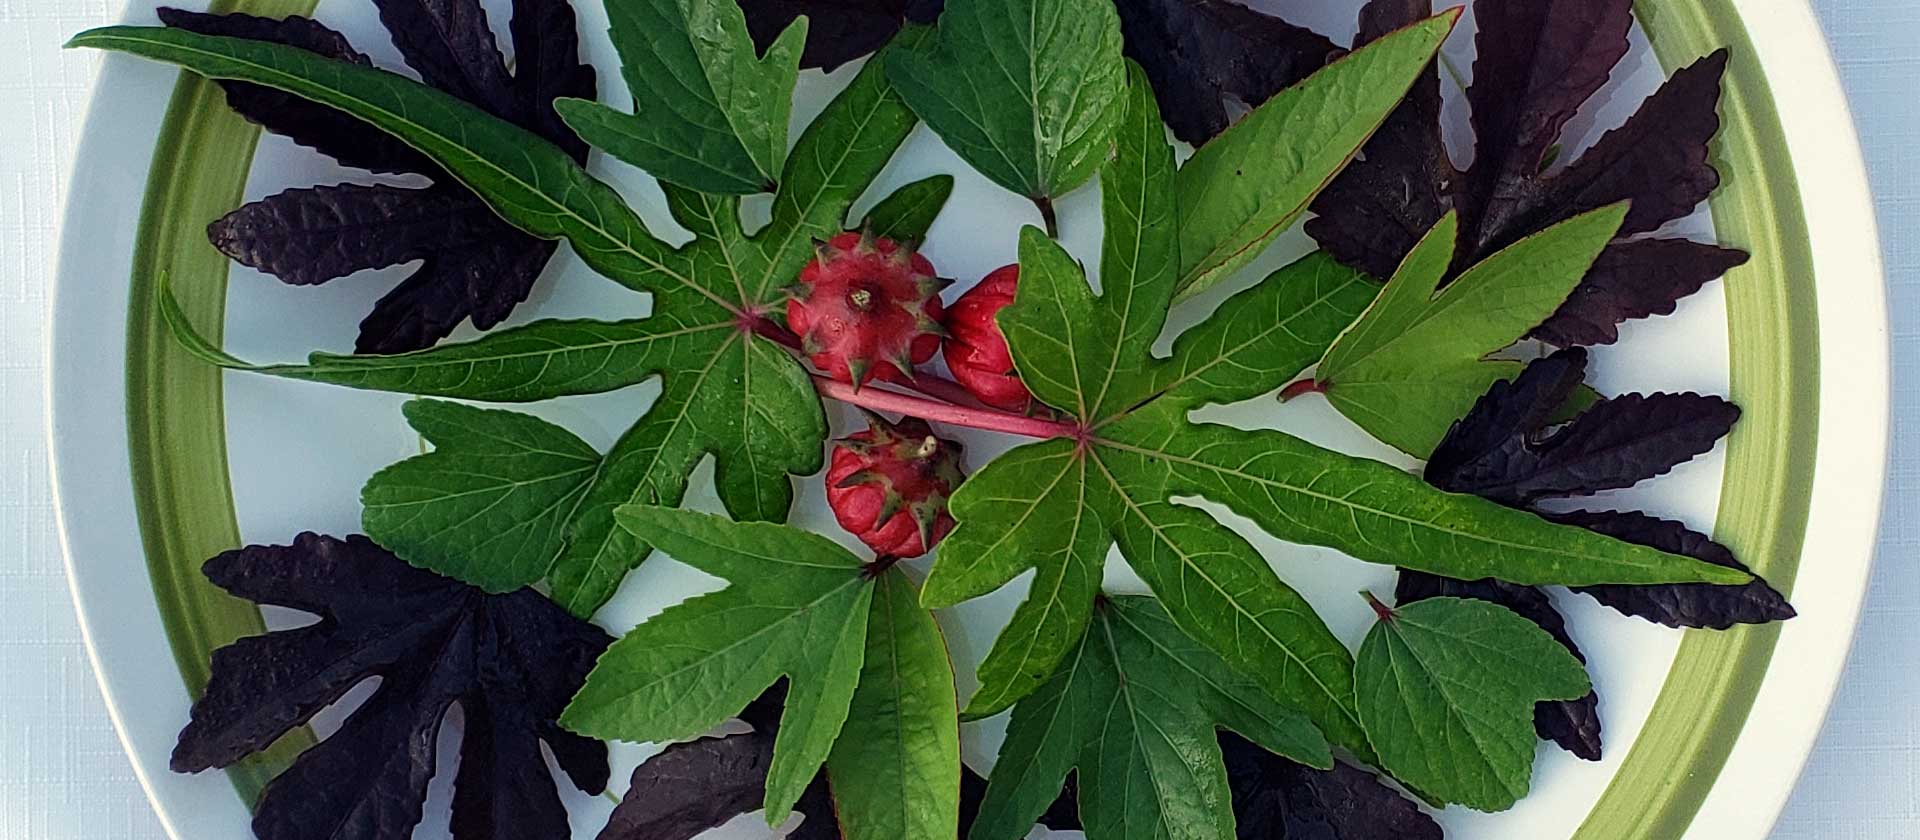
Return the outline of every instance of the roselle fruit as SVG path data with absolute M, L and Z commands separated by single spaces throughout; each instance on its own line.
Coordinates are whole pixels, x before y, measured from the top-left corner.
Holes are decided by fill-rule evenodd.
M 943 344 L 943 354 L 954 379 L 986 405 L 1009 411 L 1027 412 L 1031 403 L 1031 394 L 1017 375 L 1007 342 L 995 318 L 1000 310 L 1014 301 L 1018 283 L 1019 266 L 1015 264 L 996 269 L 947 309 L 946 327 L 949 335 Z
M 932 264 L 907 244 L 862 233 L 846 232 L 818 245 L 816 257 L 803 268 L 787 305 L 788 328 L 801 337 L 802 348 L 816 366 L 833 378 L 859 386 L 874 378 L 903 383 L 911 378 L 914 365 L 930 360 L 945 333 L 942 324 L 944 310 L 938 293 L 951 282 L 936 277 Z
M 879 555 L 906 558 L 925 554 L 955 526 L 946 503 L 963 479 L 960 444 L 937 437 L 925 421 L 912 417 L 892 424 L 877 415 L 868 414 L 868 429 L 835 442 L 825 482 L 828 501 L 840 525 L 857 537 Z

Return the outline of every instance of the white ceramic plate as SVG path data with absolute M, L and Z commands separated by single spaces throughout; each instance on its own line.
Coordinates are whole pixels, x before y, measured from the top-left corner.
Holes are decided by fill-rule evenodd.
M 1492 840 L 1552 837 L 1759 840 L 1777 815 L 1820 726 L 1853 633 L 1876 529 L 1887 434 L 1887 329 L 1873 220 L 1852 125 L 1812 13 L 1801 0 L 1640 0 L 1651 33 L 1615 76 L 1612 100 L 1575 123 L 1581 134 L 1615 125 L 1670 67 L 1724 44 L 1735 46 L 1719 160 L 1728 187 L 1688 225 L 1755 252 L 1754 263 L 1687 302 L 1675 316 L 1630 325 L 1622 342 L 1597 354 L 1595 383 L 1604 391 L 1698 390 L 1731 394 L 1748 412 L 1732 444 L 1666 478 L 1607 499 L 1708 527 L 1775 583 L 1788 583 L 1800 616 L 1780 627 L 1685 635 L 1620 617 L 1583 599 L 1561 598 L 1602 694 L 1609 755 L 1590 765 L 1543 746 L 1533 794 L 1509 814 L 1442 813 L 1450 837 Z M 358 487 L 373 470 L 418 451 L 393 397 L 196 368 L 155 333 L 148 298 L 156 268 L 221 265 L 190 241 L 210 215 L 181 217 L 234 198 L 168 192 L 170 167 L 192 150 L 167 146 L 164 127 L 177 76 L 168 68 L 115 56 L 104 65 L 71 184 L 51 333 L 50 429 L 62 531 L 77 605 L 110 710 L 167 830 L 179 838 L 238 836 L 248 817 L 236 788 L 259 780 L 170 774 L 166 759 L 190 703 L 182 676 L 207 647 L 262 620 L 230 603 L 208 605 L 192 570 L 226 541 L 285 542 L 302 529 L 344 534 L 358 529 Z M 311 349 L 349 347 L 358 317 L 401 273 L 387 270 L 302 290 L 235 267 L 227 293 L 226 346 L 250 360 L 296 359 Z M 1014 237 L 1032 209 L 977 177 L 922 128 L 868 198 L 935 171 L 960 175 L 960 184 L 926 251 L 945 274 L 973 279 L 1012 259 Z M 1390 571 L 1279 543 L 1242 527 L 1347 640 L 1357 644 L 1368 617 L 1354 590 L 1391 587 Z M 597 279 L 565 251 L 515 319 L 635 313 L 632 297 Z M 714 582 L 663 558 L 646 564 L 598 620 L 616 632 Z M 1265 401 L 1230 411 L 1236 423 L 1279 426 L 1330 446 L 1382 458 L 1388 453 L 1315 400 L 1276 410 Z M 254 154 L 244 196 L 363 176 L 271 136 Z M 603 446 L 652 394 L 648 387 L 539 405 L 535 410 Z M 980 657 L 1025 584 L 941 615 L 962 670 Z M 317 12 L 385 66 L 400 66 L 365 2 L 329 0 Z M 1098 255 L 1097 194 L 1088 189 L 1062 202 L 1065 242 L 1090 262 Z M 619 83 L 598 2 L 579 0 L 583 31 L 605 87 Z M 597 158 L 593 168 L 662 220 L 657 194 L 643 176 Z M 1289 13 L 1338 37 L 1351 34 L 1349 3 L 1324 0 L 1320 14 Z M 810 75 L 796 117 L 806 121 L 848 74 Z M 570 792 L 578 836 L 593 836 L 611 804 Z M 796 523 L 830 534 L 816 482 L 805 482 Z M 998 735 L 992 723 L 967 731 L 968 761 L 986 767 Z M 420 836 L 442 837 L 447 799 L 443 771 Z M 219 111 L 217 96 L 177 100 L 174 126 Z M 1310 247 L 1295 233 L 1260 263 L 1275 266 Z M 646 750 L 624 746 L 615 751 L 615 788 Z M 730 825 L 727 837 L 765 837 L 751 817 Z M 970 439 L 975 464 L 1006 444 Z M 298 0 L 240 0 L 241 8 L 284 9 Z M 1221 289 L 1184 315 L 1188 324 L 1229 290 Z M 151 23 L 151 7 L 136 0 L 127 20 Z M 1459 36 L 1449 48 L 1466 67 L 1471 46 Z M 234 148 L 226 165 L 245 173 L 246 149 Z M 264 618 L 273 627 L 299 620 L 279 613 Z

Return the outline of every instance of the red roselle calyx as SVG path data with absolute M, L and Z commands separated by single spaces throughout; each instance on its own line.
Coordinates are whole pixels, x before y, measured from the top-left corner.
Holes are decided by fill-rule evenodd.
M 1019 270 L 1017 263 L 995 270 L 957 300 L 947 311 L 948 338 L 943 344 L 943 354 L 954 379 L 984 404 L 1007 411 L 1024 412 L 1030 409 L 1031 394 L 1017 376 L 1008 344 L 994 316 L 1015 300 Z
M 802 349 L 820 369 L 836 380 L 860 386 L 875 378 L 904 383 L 910 379 L 914 365 L 930 360 L 945 333 L 941 322 L 944 312 L 938 293 L 951 282 L 935 277 L 932 264 L 906 244 L 864 233 L 847 232 L 818 244 L 816 258 L 803 268 L 787 306 L 788 327 L 801 338 Z
M 908 417 L 895 425 L 869 413 L 869 429 L 835 442 L 825 483 L 828 501 L 840 525 L 882 556 L 915 557 L 928 552 L 955 525 L 947 509 L 947 500 L 963 479 L 960 445 L 937 437 L 925 421 Z

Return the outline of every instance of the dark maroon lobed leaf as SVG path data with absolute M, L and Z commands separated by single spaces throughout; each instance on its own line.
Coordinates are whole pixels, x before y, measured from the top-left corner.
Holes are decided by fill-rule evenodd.
M 480 106 L 494 115 L 524 124 L 525 115 L 516 111 L 509 75 L 490 28 L 486 12 L 479 3 L 460 0 L 373 0 L 382 22 L 408 66 L 415 70 L 425 83 Z
M 1355 162 L 1316 200 L 1306 232 L 1338 260 L 1379 277 L 1389 276 L 1420 236 L 1451 209 L 1461 214 L 1455 273 L 1532 233 L 1583 212 L 1626 199 L 1633 203 L 1623 234 L 1647 233 L 1691 212 L 1720 182 L 1710 161 L 1709 144 L 1721 124 L 1716 111 L 1728 54 L 1723 50 L 1677 72 L 1621 126 L 1609 132 L 1579 159 L 1555 170 L 1556 151 L 1573 141 L 1561 135 L 1569 121 L 1602 86 L 1627 49 L 1631 0 L 1475 0 L 1478 54 L 1469 95 L 1477 144 L 1473 167 L 1463 174 L 1450 162 L 1441 133 L 1437 72 L 1430 70 Z M 1565 346 L 1612 342 L 1624 320 L 1671 312 L 1677 301 L 1745 258 L 1743 254 L 1679 240 L 1617 242 L 1555 316 L 1533 336 Z M 1429 5 L 1421 0 L 1373 0 L 1361 12 L 1361 42 L 1426 15 Z
M 1784 596 L 1758 576 L 1745 585 L 1729 586 L 1699 584 L 1646 586 L 1600 586 L 1575 589 L 1622 613 L 1672 627 L 1726 629 L 1736 624 L 1756 624 L 1791 619 L 1797 614 Z M 1635 512 L 1577 512 L 1548 515 L 1554 521 L 1576 525 L 1622 540 L 1700 559 L 1713 564 L 1749 571 L 1730 550 L 1682 524 Z
M 1585 102 L 1605 84 L 1613 67 L 1627 54 L 1632 15 L 1632 0 L 1478 0 L 1474 5 L 1476 58 L 1468 94 L 1476 140 L 1475 162 L 1468 172 L 1463 232 L 1471 246 L 1467 265 L 1503 247 L 1489 244 L 1516 228 L 1510 220 L 1530 215 L 1548 150 L 1559 142 L 1563 128 Z
M 1618 241 L 1604 250 L 1585 278 L 1559 310 L 1528 336 L 1561 347 L 1613 344 L 1619 337 L 1618 325 L 1625 321 L 1672 313 L 1679 301 L 1748 260 L 1746 252 L 1686 240 L 1656 238 Z
M 590 147 L 567 127 L 552 106 L 555 99 L 566 97 L 593 98 L 597 89 L 596 70 L 580 60 L 578 25 L 569 0 L 515 0 L 509 32 L 515 55 L 515 72 L 512 81 L 516 111 L 527 116 L 524 125 L 564 149 L 577 160 L 585 161 Z
M 1396 602 L 1404 604 L 1435 597 L 1472 598 L 1504 606 L 1544 629 L 1582 663 L 1587 660 L 1569 633 L 1564 619 L 1546 592 L 1538 588 L 1495 580 L 1461 581 L 1409 570 L 1401 570 L 1396 590 Z M 1578 700 L 1538 702 L 1535 707 L 1535 729 L 1541 737 L 1550 740 L 1583 759 L 1596 762 L 1602 757 L 1602 735 L 1597 693 L 1592 691 Z
M 1306 767 L 1273 754 L 1231 732 L 1222 732 L 1218 738 L 1231 787 L 1239 840 L 1440 840 L 1443 830 L 1413 802 L 1368 772 L 1337 761 L 1329 772 Z
M 544 740 L 575 785 L 593 794 L 603 790 L 609 773 L 604 745 L 560 731 L 553 722 L 612 638 L 529 589 L 497 597 L 408 565 L 363 537 L 337 539 L 307 533 L 288 546 L 251 546 L 214 557 L 204 569 L 213 583 L 244 599 L 317 613 L 318 624 L 245 639 L 214 652 L 211 680 L 180 736 L 170 763 L 180 773 L 223 767 L 264 748 L 369 677 L 381 677 L 381 686 L 333 735 L 301 755 L 265 788 L 257 807 L 253 830 L 264 840 L 349 840 L 412 836 L 433 773 L 437 732 L 450 706 L 460 703 L 466 722 L 452 833 L 459 840 L 501 840 L 565 835 L 567 819 L 539 745 Z
M 809 17 L 809 28 L 801 67 L 831 69 L 870 54 L 886 43 L 905 23 L 932 24 L 943 10 L 945 0 L 740 0 L 750 34 L 759 50 L 763 52 L 800 15 Z
M 1711 164 L 1709 145 L 1721 126 L 1717 105 L 1730 53 L 1724 48 L 1676 72 L 1621 126 L 1608 132 L 1565 171 L 1549 181 L 1550 191 L 1540 201 L 1553 212 L 1539 217 L 1536 229 L 1588 211 L 1626 200 L 1632 203 L 1621 232 L 1622 236 L 1651 231 L 1672 220 L 1686 216 L 1718 188 L 1721 176 Z
M 558 246 L 523 233 L 497 218 L 485 204 L 423 157 L 378 130 L 340 112 L 264 88 L 225 82 L 232 105 L 248 118 L 352 165 L 384 172 L 412 172 L 436 181 L 430 189 L 344 186 L 293 190 L 247 205 L 210 225 L 209 239 L 230 258 L 300 286 L 321 283 L 362 270 L 421 260 L 419 268 L 381 299 L 361 325 L 357 353 L 399 353 L 429 347 L 469 318 L 479 330 L 499 324 L 527 295 Z M 551 101 L 563 96 L 594 97 L 595 72 L 579 60 L 577 24 L 566 0 L 515 0 L 511 31 L 520 72 L 510 76 L 478 0 L 375 0 L 383 20 L 404 58 L 426 81 L 550 139 L 583 163 L 589 149 L 560 121 Z M 165 22 L 199 31 L 290 43 L 336 59 L 371 64 L 337 33 L 303 17 L 278 21 L 237 15 L 217 16 L 162 10 Z
M 364 269 L 381 268 L 428 257 L 444 250 L 467 248 L 501 235 L 498 217 L 473 195 L 462 190 L 345 184 L 290 190 L 236 210 L 209 226 L 209 237 L 215 247 L 241 263 L 263 270 L 293 285 L 320 284 Z
M 1721 398 L 1694 394 L 1630 394 L 1599 401 L 1569 423 L 1551 432 L 1544 431 L 1551 412 L 1563 403 L 1584 372 L 1584 352 L 1566 350 L 1530 365 L 1513 383 L 1497 383 L 1449 433 L 1425 469 L 1426 480 L 1444 490 L 1478 495 L 1510 506 L 1523 507 L 1543 498 L 1579 496 L 1626 487 L 1661 474 L 1712 449 L 1740 417 L 1739 407 Z
M 1199 146 L 1226 129 L 1230 122 L 1227 97 L 1252 108 L 1311 74 L 1346 52 L 1322 35 L 1229 0 L 1116 0 L 1125 42 L 1125 54 L 1141 65 L 1162 104 L 1162 114 L 1179 139 Z
M 1448 155 L 1441 133 L 1442 102 L 1437 63 L 1422 72 L 1407 96 L 1366 145 L 1363 157 L 1348 165 L 1311 205 L 1316 216 L 1306 222 L 1305 231 L 1336 259 L 1377 278 L 1389 278 L 1420 238 L 1457 203 L 1456 195 L 1463 181 Z M 1362 8 L 1357 46 L 1363 46 L 1431 14 L 1431 0 L 1373 0 Z
M 242 82 L 222 81 L 221 86 L 230 107 L 247 120 L 337 160 L 344 165 L 382 173 L 437 172 L 437 167 L 425 156 L 383 132 L 372 130 L 359 120 L 344 113 L 282 91 Z M 157 11 L 164 24 L 203 34 L 263 40 L 292 46 L 334 59 L 371 67 L 371 59 L 354 49 L 342 34 L 306 17 L 275 19 L 242 14 L 214 15 L 163 7 Z
M 764 795 L 764 780 L 772 757 L 773 739 L 771 733 L 755 732 L 672 745 L 636 768 L 627 791 L 598 836 L 599 840 L 688 840 L 735 817 L 760 808 Z M 810 814 L 805 821 L 815 822 Z

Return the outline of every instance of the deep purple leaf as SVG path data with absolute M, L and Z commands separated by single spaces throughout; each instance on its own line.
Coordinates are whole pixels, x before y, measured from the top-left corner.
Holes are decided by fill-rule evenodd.
M 1627 54 L 1632 15 L 1632 0 L 1479 0 L 1474 4 L 1476 56 L 1468 95 L 1476 141 L 1476 158 L 1468 177 L 1468 200 L 1461 213 L 1474 229 L 1470 252 L 1474 262 L 1516 239 L 1510 219 L 1530 215 L 1547 151 L 1560 141 L 1563 127 L 1606 82 L 1614 66 Z
M 1730 52 L 1722 49 L 1674 73 L 1623 125 L 1609 132 L 1561 174 L 1550 181 L 1550 193 L 1543 201 L 1552 211 L 1536 224 L 1541 228 L 1581 213 L 1623 201 L 1632 202 L 1621 232 L 1622 236 L 1653 231 L 1667 222 L 1688 215 L 1720 185 L 1720 175 L 1711 163 L 1709 144 L 1721 126 L 1717 106 Z
M 1686 240 L 1657 238 L 1617 241 L 1604 250 L 1585 278 L 1559 310 L 1529 336 L 1562 347 L 1612 344 L 1619 339 L 1618 326 L 1625 321 L 1672 313 L 1679 301 L 1748 260 L 1746 252 Z
M 1584 355 L 1564 351 L 1531 364 L 1514 383 L 1497 383 L 1443 439 L 1425 472 L 1426 481 L 1446 491 L 1473 494 L 1519 508 L 1545 498 L 1580 496 L 1626 487 L 1661 474 L 1712 449 L 1740 417 L 1740 408 L 1721 398 L 1694 394 L 1630 394 L 1599 401 L 1570 422 L 1549 432 L 1545 428 L 1548 416 L 1565 398 L 1584 366 Z
M 517 231 L 423 156 L 353 117 L 268 89 L 242 85 L 228 88 L 234 107 L 248 117 L 349 164 L 386 172 L 413 172 L 436 181 L 430 189 L 344 186 L 293 190 L 246 206 L 209 226 L 210 240 L 229 257 L 299 286 L 321 283 L 361 270 L 420 260 L 420 267 L 382 298 L 362 323 L 355 350 L 362 353 L 398 353 L 429 347 L 469 319 L 481 330 L 497 325 L 525 298 L 558 246 Z M 583 163 L 589 149 L 552 111 L 555 97 L 595 97 L 595 72 L 580 61 L 577 25 L 567 0 L 515 0 L 511 30 L 519 72 L 509 76 L 479 0 L 376 0 L 381 17 L 406 60 L 427 82 L 550 139 Z M 217 16 L 162 10 L 167 23 L 204 32 L 288 42 L 338 59 L 371 64 L 337 33 L 302 17 L 276 21 L 237 15 Z
M 594 99 L 598 83 L 594 68 L 580 60 L 578 26 L 570 0 L 514 0 L 510 31 L 515 57 L 514 94 L 522 125 L 554 142 L 579 161 L 585 161 L 590 147 L 567 127 L 553 108 L 554 100 L 565 97 Z
M 1514 506 L 1545 498 L 1589 495 L 1604 490 L 1624 488 L 1654 477 L 1711 450 L 1719 439 L 1728 434 L 1740 415 L 1738 407 L 1721 398 L 1690 393 L 1657 395 L 1630 394 L 1603 400 L 1565 426 L 1536 442 L 1525 435 L 1516 437 L 1492 457 L 1454 474 L 1440 486 L 1449 491 L 1471 493 Z
M 1441 97 L 1437 64 L 1423 70 L 1405 99 L 1366 145 L 1364 156 L 1348 165 L 1311 205 L 1316 216 L 1307 221 L 1305 231 L 1338 260 L 1377 278 L 1389 278 L 1419 239 L 1453 207 L 1462 179 L 1449 157 L 1441 135 Z M 1363 46 L 1431 14 L 1431 0 L 1373 0 L 1362 9 L 1357 46 Z
M 870 54 L 891 39 L 906 22 L 929 24 L 935 21 L 943 9 L 945 0 L 738 0 L 745 14 L 749 31 L 758 49 L 763 52 L 800 14 L 809 17 L 809 28 L 801 67 L 831 69 Z
M 496 219 L 497 228 L 490 241 L 463 249 L 449 249 L 427 259 L 416 272 L 380 299 L 362 323 L 355 351 L 362 353 L 391 354 L 430 346 L 469 318 L 479 330 L 494 327 L 528 297 L 543 268 L 557 248 L 557 243 L 536 239 Z
M 1400 570 L 1395 602 L 1405 604 L 1435 597 L 1471 598 L 1504 606 L 1539 626 L 1561 643 L 1575 658 L 1585 664 L 1586 659 L 1568 631 L 1563 617 L 1553 604 L 1550 596 L 1539 588 L 1490 579 L 1469 582 L 1408 570 Z M 1576 756 L 1591 761 L 1599 761 L 1602 755 L 1602 730 L 1597 710 L 1598 694 L 1591 690 L 1586 696 L 1573 701 L 1542 701 L 1535 705 L 1535 728 L 1540 737 L 1553 741 Z
M 1345 52 L 1326 37 L 1230 0 L 1115 0 L 1122 26 L 1126 55 L 1139 63 L 1157 93 L 1163 116 L 1179 139 L 1199 146 L 1229 126 L 1228 97 L 1252 108 L 1318 70 Z
M 739 815 L 760 809 L 765 795 L 764 781 L 773 753 L 773 733 L 759 731 L 672 745 L 635 769 L 630 785 L 597 840 L 688 840 Z
M 242 207 L 210 225 L 208 235 L 215 247 L 237 262 L 262 270 L 294 285 L 319 284 L 360 271 L 426 258 L 442 251 L 465 249 L 499 235 L 501 225 L 492 210 L 467 191 L 344 184 L 289 190 Z
M 1571 348 L 1531 362 L 1512 380 L 1495 382 L 1464 417 L 1454 423 L 1429 458 L 1423 475 L 1429 483 L 1447 490 L 1473 476 L 1487 473 L 1503 465 L 1516 440 L 1522 440 L 1545 427 L 1584 380 L 1588 355 L 1583 348 Z
M 1765 623 L 1793 618 L 1797 613 L 1784 596 L 1757 575 L 1752 581 L 1742 585 L 1685 584 L 1669 585 L 1617 585 L 1586 587 L 1575 589 L 1618 611 L 1671 627 L 1726 629 L 1736 624 Z M 1636 512 L 1574 512 L 1548 516 L 1555 521 L 1583 527 L 1615 538 L 1731 568 L 1747 570 L 1727 548 L 1679 523 Z
M 1273 754 L 1234 733 L 1222 732 L 1218 737 L 1231 788 L 1239 840 L 1440 840 L 1443 830 L 1413 802 L 1369 772 L 1338 762 L 1327 771 L 1309 768 Z
M 345 165 L 382 173 L 435 172 L 439 170 L 424 154 L 340 111 L 279 90 L 243 82 L 222 81 L 221 86 L 230 107 L 251 122 L 333 158 Z M 162 7 L 158 11 L 163 24 L 203 34 L 245 38 L 289 45 L 334 59 L 371 67 L 371 60 L 350 45 L 342 34 L 303 16 L 274 19 L 242 14 L 213 15 Z
M 498 117 L 522 123 L 523 115 L 515 112 L 508 72 L 494 39 L 484 7 L 474 0 L 373 0 L 381 20 L 407 64 L 429 85 L 477 105 Z
M 1628 48 L 1626 37 L 1632 22 L 1630 0 L 1475 0 L 1477 53 L 1469 96 L 1476 143 L 1473 168 L 1462 174 L 1449 159 L 1443 140 L 1437 71 L 1431 67 L 1355 162 L 1316 200 L 1306 231 L 1338 260 L 1380 278 L 1389 276 L 1419 238 L 1450 209 L 1461 213 L 1461 240 L 1451 273 L 1457 274 L 1503 247 L 1582 212 L 1624 200 L 1633 202 L 1623 236 L 1646 232 L 1690 213 L 1720 183 L 1709 157 L 1709 143 L 1721 125 L 1716 111 L 1728 53 L 1724 50 L 1674 74 L 1625 124 L 1609 132 L 1575 162 L 1556 169 L 1558 150 L 1579 141 L 1562 135 L 1569 121 L 1602 87 Z M 1699 289 L 1744 254 L 1706 246 L 1652 245 L 1628 241 L 1616 244 L 1536 336 L 1566 346 L 1612 342 L 1623 320 L 1671 312 L 1676 300 Z M 1425 0 L 1373 0 L 1361 11 L 1361 43 L 1431 12 Z
M 262 840 L 369 840 L 412 835 L 433 773 L 437 733 L 448 708 L 459 702 L 466 720 L 453 827 L 456 840 L 512 840 L 565 835 L 567 819 L 538 743 L 545 739 L 575 784 L 593 794 L 605 787 L 608 771 L 604 745 L 560 733 L 553 722 L 611 638 L 530 589 L 496 596 L 410 566 L 361 536 L 341 540 L 307 533 L 288 546 L 250 546 L 209 559 L 204 571 L 215 584 L 244 599 L 318 613 L 319 623 L 241 640 L 214 652 L 211 678 L 177 744 L 170 764 L 179 773 L 223 767 L 267 746 L 369 677 L 381 677 L 381 687 L 330 737 L 302 754 L 263 790 L 253 824 Z

